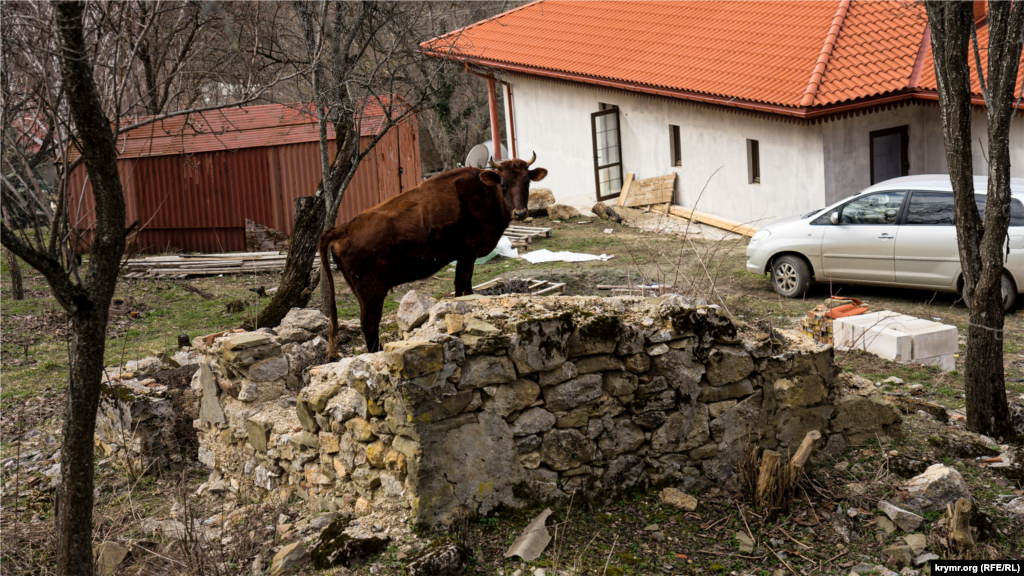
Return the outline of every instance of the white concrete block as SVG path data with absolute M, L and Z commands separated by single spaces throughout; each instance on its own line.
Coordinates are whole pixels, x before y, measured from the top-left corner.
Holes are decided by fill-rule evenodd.
M 932 323 L 934 325 L 917 329 L 908 329 L 907 332 L 913 337 L 913 355 L 914 359 L 948 355 L 951 356 L 958 352 L 958 332 L 955 326 Z
M 952 371 L 956 368 L 955 363 L 955 356 L 951 354 L 942 355 L 924 358 L 915 358 L 912 363 L 928 366 L 937 366 L 944 371 L 948 372 Z
M 905 333 L 884 327 L 872 327 L 865 331 L 861 338 L 862 343 L 859 347 L 882 358 L 903 362 L 909 362 L 912 358 L 912 337 Z

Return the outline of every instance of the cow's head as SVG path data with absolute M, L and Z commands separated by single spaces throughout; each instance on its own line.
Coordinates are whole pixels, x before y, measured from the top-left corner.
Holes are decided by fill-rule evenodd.
M 532 158 L 528 161 L 517 159 L 511 159 L 504 161 L 499 164 L 489 159 L 490 170 L 485 170 L 480 173 L 480 180 L 485 184 L 493 186 L 500 186 L 506 202 L 515 220 L 524 220 L 528 214 L 529 183 L 539 181 L 546 177 L 548 171 L 543 168 L 528 169 L 537 160 L 534 152 Z

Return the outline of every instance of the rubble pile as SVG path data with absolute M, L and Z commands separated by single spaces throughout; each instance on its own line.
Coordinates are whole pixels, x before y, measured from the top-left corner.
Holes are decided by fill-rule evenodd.
M 230 334 L 194 343 L 202 358 L 194 386 L 200 398 L 200 460 L 214 471 L 209 481 L 231 489 L 252 485 L 284 499 L 302 497 L 310 508 L 360 516 L 387 508 L 403 512 L 420 526 L 445 526 L 454 510 L 483 515 L 502 506 L 517 508 L 565 498 L 576 491 L 592 498 L 611 497 L 635 485 L 673 486 L 686 490 L 737 482 L 736 467 L 747 439 L 768 448 L 794 451 L 809 430 L 821 431 L 819 453 L 827 456 L 877 435 L 897 435 L 901 420 L 898 410 L 878 394 L 841 396 L 833 377 L 832 349 L 796 331 L 743 335 L 720 309 L 674 296 L 656 298 L 534 297 L 517 295 L 500 298 L 471 297 L 422 303 L 430 308 L 402 324 L 401 340 L 385 344 L 385 350 L 322 365 L 324 317 L 313 311 L 295 309 L 275 333 Z
M 168 383 L 178 378 L 189 378 L 198 368 L 198 353 L 184 351 L 172 356 L 160 354 L 129 362 L 123 367 L 111 367 L 104 370 L 94 440 L 100 454 L 118 466 L 127 467 L 139 472 L 152 471 L 181 460 L 181 453 L 173 447 L 174 408 L 168 394 Z

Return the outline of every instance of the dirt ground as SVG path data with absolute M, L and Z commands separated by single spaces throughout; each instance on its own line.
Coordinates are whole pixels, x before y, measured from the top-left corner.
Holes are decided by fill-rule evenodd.
M 810 471 L 789 515 L 769 523 L 735 495 L 715 489 L 697 495 L 701 507 L 689 514 L 661 504 L 656 492 L 638 491 L 612 503 L 576 502 L 556 506 L 547 526 L 557 526 L 557 539 L 537 562 L 527 563 L 503 558 L 503 552 L 536 511 L 505 512 L 475 521 L 464 538 L 471 550 L 470 573 L 530 575 L 538 569 L 569 574 L 773 574 L 777 569 L 804 575 L 819 573 L 848 574 L 858 563 L 882 563 L 881 550 L 902 538 L 902 532 L 882 536 L 873 522 L 877 500 L 890 493 L 900 476 L 892 469 L 893 453 L 944 462 L 960 470 L 996 529 L 977 552 L 979 557 L 1024 558 L 1024 527 L 1013 525 L 995 504 L 998 495 L 1024 494 L 1022 486 L 973 460 L 942 453 L 927 441 L 943 434 L 949 426 L 908 414 L 901 437 L 852 449 Z M 832 295 L 861 298 L 874 310 L 886 309 L 953 325 L 965 336 L 968 310 L 956 296 L 916 290 L 816 284 L 803 300 L 781 299 L 771 291 L 767 278 L 744 271 L 746 239 L 703 228 L 683 236 L 685 222 L 629 210 L 631 227 L 589 217 L 555 224 L 539 217 L 529 225 L 552 228 L 552 237 L 535 240 L 528 248 L 614 255 L 606 262 L 530 264 L 521 259 L 496 258 L 475 268 L 475 285 L 502 276 L 566 282 L 566 294 L 626 294 L 597 287 L 657 284 L 723 306 L 738 321 L 765 327 L 795 327 L 805 312 Z M 251 493 L 217 500 L 190 496 L 207 475 L 193 458 L 182 469 L 136 479 L 100 461 L 97 470 L 96 539 L 131 539 L 140 545 L 116 574 L 253 574 L 253 555 L 259 554 L 266 569 L 277 537 L 273 528 L 282 513 L 297 513 L 256 504 Z M 66 377 L 68 321 L 40 275 L 23 266 L 27 299 L 13 302 L 6 268 L 0 269 L 0 371 L 0 460 L 38 451 L 46 459 L 57 448 Z M 178 335 L 197 336 L 236 327 L 256 314 L 263 299 L 253 290 L 276 285 L 275 274 L 177 279 L 122 280 L 118 286 L 107 343 L 106 362 L 112 366 L 160 352 L 175 353 Z M 8 466 L 3 469 L 2 528 L 4 535 L 0 574 L 50 574 L 53 504 L 47 476 Z M 963 377 L 958 371 L 944 373 L 935 368 L 895 364 L 866 353 L 838 353 L 839 367 L 877 382 L 895 375 L 904 382 L 892 387 L 956 410 L 963 410 Z M 198 517 L 244 509 L 249 520 L 229 541 L 199 555 L 172 539 L 147 535 L 141 528 L 141 520 L 187 504 Z M 1024 396 L 1024 374 L 1024 320 L 1007 316 L 1004 349 L 1008 395 L 1019 402 Z M 385 313 L 393 312 L 408 288 L 442 298 L 453 289 L 454 268 L 448 267 L 427 280 L 400 287 L 387 299 Z M 400 574 L 407 548 L 397 541 L 382 558 L 352 573 Z M 358 306 L 338 274 L 338 310 L 341 318 L 358 318 Z M 834 527 L 833 518 L 844 517 L 852 506 L 858 513 L 848 542 Z M 753 552 L 740 553 L 735 539 L 738 532 L 749 533 L 758 543 Z M 927 518 L 923 529 L 941 537 L 940 518 Z M 224 305 L 237 299 L 245 303 L 241 312 L 227 313 Z M 357 351 L 361 343 L 353 341 L 347 351 Z M 928 549 L 946 557 L 946 552 L 936 546 Z M 320 307 L 319 293 L 309 306 Z

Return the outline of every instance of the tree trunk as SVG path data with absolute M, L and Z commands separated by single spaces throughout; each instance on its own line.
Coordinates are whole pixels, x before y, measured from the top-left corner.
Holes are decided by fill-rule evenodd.
M 318 245 L 322 230 L 326 208 L 325 195 L 318 192 L 313 201 L 308 203 L 301 212 L 297 212 L 284 272 L 278 290 L 272 299 L 260 312 L 255 323 L 246 322 L 243 327 L 250 330 L 262 327 L 276 327 L 291 308 L 303 308 L 308 304 L 313 289 L 310 285 L 311 276 L 314 260 L 318 252 Z
M 105 307 L 90 314 L 73 317 L 70 350 L 69 386 L 67 392 L 67 405 L 62 430 L 61 469 L 61 482 L 56 495 L 56 510 L 58 558 L 57 573 L 64 575 L 78 574 L 91 575 L 93 498 L 94 476 L 93 462 L 94 450 L 94 433 L 100 388 L 99 382 L 104 363 L 105 337 L 108 313 Z
M 10 271 L 10 298 L 13 300 L 25 300 L 25 287 L 22 283 L 22 270 L 17 264 L 17 256 L 9 250 L 3 250 L 7 255 L 7 270 Z
M 964 376 L 968 428 L 997 438 L 1010 430 L 1003 369 L 1003 331 L 1004 315 L 1001 302 L 1001 279 L 1004 263 L 1004 249 L 1009 221 L 1010 189 L 1009 129 L 1014 111 L 1014 93 L 1024 30 L 1024 9 L 1019 3 L 989 2 L 989 70 L 976 70 L 979 76 L 987 76 L 986 106 L 988 111 L 989 179 L 984 216 L 979 214 L 974 197 L 971 124 L 972 116 L 969 52 L 970 39 L 975 26 L 972 3 L 929 0 L 926 4 L 930 26 L 947 162 L 953 187 L 959 255 L 963 271 L 963 289 L 970 303 L 969 321 Z
M 10 291 L 12 300 L 25 300 L 25 287 L 22 283 L 22 269 L 17 263 L 17 256 L 9 250 L 3 250 L 7 257 L 7 271 L 10 272 Z M 7 209 L 0 205 L 0 213 L 3 217 L 3 223 L 5 227 L 10 228 L 10 218 L 7 214 Z

